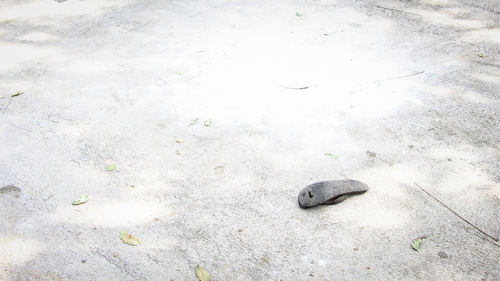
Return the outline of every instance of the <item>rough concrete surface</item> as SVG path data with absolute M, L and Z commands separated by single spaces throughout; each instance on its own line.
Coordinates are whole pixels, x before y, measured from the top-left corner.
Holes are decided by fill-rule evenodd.
M 0 280 L 197 280 L 193 270 L 198 264 L 212 274 L 214 280 L 500 280 L 500 247 L 418 188 L 416 183 L 489 235 L 500 237 L 500 1 L 459 0 L 379 1 L 316 0 L 236 1 L 151 0 L 3 0 L 0 7 L 0 187 L 13 185 L 0 192 Z M 370 190 L 336 205 L 303 210 L 297 204 L 298 191 L 315 181 L 352 178 L 369 184 Z M 131 246 L 121 243 L 119 233 L 125 230 L 142 240 L 142 246 Z M 419 253 L 411 249 L 411 240 L 425 235 Z M 91 200 L 75 207 L 70 203 L 86 193 Z M 116 164 L 116 170 L 106 171 L 110 164 Z

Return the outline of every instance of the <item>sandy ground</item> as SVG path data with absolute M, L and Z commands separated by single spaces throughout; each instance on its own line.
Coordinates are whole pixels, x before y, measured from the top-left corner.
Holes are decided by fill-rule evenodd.
M 210 272 L 215 280 L 500 280 L 500 247 L 419 189 L 416 183 L 491 236 L 500 237 L 500 2 L 463 0 L 377 1 L 227 1 L 77 0 L 61 1 L 3 0 L 0 4 L 0 187 L 15 184 L 21 191 L 0 192 L 0 280 L 197 280 L 193 270 L 198 264 Z M 301 210 L 296 201 L 302 187 L 319 180 L 352 178 L 368 183 L 371 190 L 337 205 Z M 137 247 L 122 244 L 118 234 L 125 229 L 143 242 Z M 426 235 L 419 253 L 411 248 L 412 239 Z M 71 202 L 86 193 L 90 199 L 86 204 L 72 207 Z M 114 163 L 117 169 L 108 172 L 106 167 Z

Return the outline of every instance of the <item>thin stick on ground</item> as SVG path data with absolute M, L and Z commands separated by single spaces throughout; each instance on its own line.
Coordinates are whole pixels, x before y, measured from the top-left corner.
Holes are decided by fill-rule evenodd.
M 295 87 L 281 86 L 284 88 L 294 90 L 303 90 L 308 89 L 311 87 L 309 86 L 299 87 Z
M 418 14 L 413 13 L 401 10 L 385 7 L 377 5 L 376 7 L 380 9 L 393 11 L 407 14 L 416 15 L 418 16 Z
M 6 114 L 5 113 L 10 104 L 11 100 L 11 98 L 9 98 L 9 100 L 2 113 L 2 114 Z
M 499 240 L 498 238 L 494 237 L 491 235 L 482 230 L 464 218 L 455 211 L 449 207 L 440 200 L 431 194 L 419 185 L 416 182 L 415 185 L 432 198 L 438 202 L 462 220 L 480 232 L 486 236 L 498 242 Z M 498 245 L 494 243 L 494 245 L 498 246 Z
M 409 77 L 425 73 L 425 71 L 420 71 L 406 75 L 394 77 L 386 79 L 383 81 L 393 80 Z

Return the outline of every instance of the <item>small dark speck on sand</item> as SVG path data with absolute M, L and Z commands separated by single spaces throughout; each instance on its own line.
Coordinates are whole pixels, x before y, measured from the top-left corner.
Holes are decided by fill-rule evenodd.
M 439 253 L 438 251 L 438 256 L 443 259 L 448 258 L 448 255 L 444 252 L 440 251 Z

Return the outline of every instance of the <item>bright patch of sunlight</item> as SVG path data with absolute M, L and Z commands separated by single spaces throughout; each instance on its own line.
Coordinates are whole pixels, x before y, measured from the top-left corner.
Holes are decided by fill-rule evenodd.
M 474 147 L 470 145 L 460 145 L 455 145 L 454 149 L 445 147 L 431 148 L 424 154 L 430 157 L 437 159 L 442 159 L 453 158 L 453 160 L 465 161 L 467 163 L 474 162 L 472 161 L 477 161 L 480 156 L 474 151 Z
M 422 0 L 421 3 L 424 4 L 432 6 L 433 5 L 447 6 L 450 5 L 455 4 L 457 3 L 453 0 Z
M 18 37 L 19 40 L 26 41 L 42 42 L 47 41 L 53 41 L 57 39 L 58 38 L 53 35 L 48 33 L 36 31 Z
M 402 198 L 407 197 L 408 194 L 404 187 L 406 185 L 414 185 L 415 182 L 422 182 L 426 180 L 426 178 L 419 167 L 417 165 L 413 166 L 409 164 L 396 164 L 396 165 L 372 167 L 364 169 L 356 173 L 356 177 L 360 178 L 367 182 L 371 183 L 372 192 L 376 193 L 377 195 L 385 197 L 389 196 Z
M 36 257 L 37 254 L 43 250 L 42 245 L 38 241 L 30 239 L 25 238 L 13 237 L 0 237 L 0 264 L 7 261 L 10 266 L 20 265 Z
M 374 23 L 375 26 L 357 29 L 347 36 L 338 40 L 331 40 L 318 32 L 317 38 L 311 38 L 323 42 L 312 49 L 308 41 L 304 42 L 298 41 L 293 33 L 273 32 L 273 27 L 255 26 L 249 28 L 243 32 L 247 38 L 240 38 L 235 34 L 234 42 L 226 48 L 225 54 L 215 56 L 198 70 L 196 83 L 170 83 L 173 102 L 176 106 L 176 110 L 183 113 L 195 113 L 202 116 L 211 116 L 219 122 L 231 122 L 238 121 L 259 126 L 259 122 L 266 120 L 281 127 L 285 124 L 292 124 L 296 128 L 308 129 L 320 120 L 340 121 L 346 116 L 356 119 L 381 117 L 395 112 L 401 105 L 419 103 L 409 92 L 415 77 L 410 77 L 401 82 L 397 77 L 409 75 L 419 70 L 409 66 L 400 53 L 389 54 L 385 46 L 370 47 L 359 43 L 360 37 L 369 42 L 383 42 L 383 34 L 388 34 L 391 28 L 383 23 Z M 223 38 L 212 37 L 213 42 L 228 40 Z M 374 32 L 375 27 L 385 31 Z M 254 42 L 248 38 L 260 38 Z M 279 30 L 287 30 L 283 28 L 274 27 Z
M 5 54 L 10 54 L 7 56 L 2 56 L 2 61 L 0 64 L 0 71 L 4 71 L 10 69 L 23 62 L 29 61 L 56 54 L 60 51 L 59 48 L 53 47 L 41 47 L 33 46 L 25 44 L 5 43 L 0 43 L 0 53 Z
M 473 200 L 475 196 L 481 198 L 474 188 L 480 186 L 491 186 L 495 184 L 488 177 L 488 176 L 481 171 L 476 169 L 466 161 L 451 161 L 447 173 L 444 173 L 437 183 L 432 187 L 443 193 L 459 193 L 460 195 L 467 194 L 465 197 Z
M 460 19 L 456 18 L 452 15 L 437 11 L 432 11 L 421 9 L 409 9 L 406 11 L 410 12 L 415 13 L 423 17 L 424 20 L 436 25 L 444 25 L 456 27 L 463 29 L 479 29 L 484 27 L 485 23 L 480 20 L 476 20 Z
M 56 222 L 64 221 L 66 223 L 72 223 L 94 225 L 108 227 L 122 227 L 131 225 L 135 225 L 151 221 L 158 217 L 169 216 L 173 213 L 166 206 L 152 202 L 126 201 L 117 201 L 106 204 L 101 204 L 91 201 L 77 208 L 73 206 L 63 207 L 59 208 L 56 213 L 50 218 Z
M 388 229 L 397 228 L 408 222 L 409 218 L 407 209 L 403 208 L 398 209 L 393 206 L 383 206 L 378 203 L 378 205 L 371 204 L 362 208 L 345 208 L 337 214 L 340 221 L 350 224 L 354 224 L 360 226 L 367 226 Z
M 470 31 L 465 32 L 463 36 L 460 39 L 464 41 L 488 41 L 492 43 L 500 44 L 500 28 L 492 28 L 490 29 L 482 29 Z
M 423 85 L 420 90 L 428 92 L 435 95 L 439 98 L 460 98 L 468 102 L 478 103 L 485 104 L 490 104 L 493 102 L 492 99 L 478 92 L 472 91 L 464 91 L 460 89 L 455 89 L 448 87 L 441 87 L 437 86 Z
M 495 85 L 500 86 L 500 73 L 496 72 L 498 73 L 491 73 L 491 75 L 479 73 L 475 73 L 471 74 L 473 77 L 484 82 L 490 83 Z
M 44 17 L 63 17 L 85 15 L 92 15 L 93 17 L 98 16 L 104 12 L 106 8 L 121 6 L 125 5 L 131 1 L 124 0 L 97 0 L 75 1 L 68 1 L 60 3 L 56 1 L 43 1 L 40 0 L 36 1 L 26 1 L 18 5 L 11 5 L 6 7 L 0 8 L 0 12 L 2 15 L 2 20 L 17 20 L 28 19 L 39 20 Z

